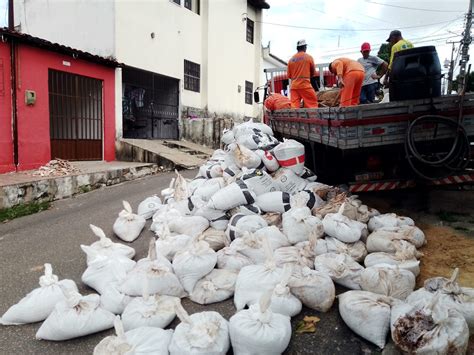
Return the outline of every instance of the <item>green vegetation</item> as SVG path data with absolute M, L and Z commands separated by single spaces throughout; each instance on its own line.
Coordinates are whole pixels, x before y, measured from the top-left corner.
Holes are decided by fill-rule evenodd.
M 469 230 L 469 229 L 464 227 L 458 226 L 454 227 L 455 230 L 463 231 L 464 232 L 468 232 Z
M 471 72 L 468 77 L 467 82 L 466 92 L 470 92 L 474 91 L 474 72 Z M 452 89 L 456 91 L 458 90 L 459 80 L 459 74 L 454 81 L 453 80 Z
M 387 43 L 383 43 L 380 48 L 377 54 L 378 57 L 382 59 L 388 63 L 390 58 L 389 44 Z
M 437 213 L 438 216 L 442 221 L 450 223 L 458 222 L 460 221 L 460 217 L 465 217 L 469 215 L 464 213 L 459 213 L 441 210 L 441 211 Z
M 51 206 L 51 202 L 47 201 L 42 202 L 36 202 L 24 204 L 17 205 L 13 207 L 4 209 L 0 209 L 0 222 L 11 220 L 16 218 L 33 214 L 41 211 L 46 210 Z

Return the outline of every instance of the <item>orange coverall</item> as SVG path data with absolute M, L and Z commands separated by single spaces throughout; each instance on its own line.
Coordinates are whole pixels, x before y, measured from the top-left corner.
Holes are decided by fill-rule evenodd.
M 340 107 L 344 107 L 358 105 L 359 103 L 361 89 L 365 74 L 365 71 L 362 65 L 357 61 L 346 58 L 340 58 L 332 61 L 332 67 L 337 75 L 341 75 L 344 83 L 344 85 L 341 89 Z
M 313 57 L 303 52 L 298 52 L 289 60 L 288 64 L 287 75 L 290 80 L 291 78 L 291 108 L 300 108 L 301 99 L 303 99 L 304 107 L 307 108 L 314 108 L 318 107 L 318 103 L 316 93 L 310 83 L 310 78 L 315 75 L 315 67 Z

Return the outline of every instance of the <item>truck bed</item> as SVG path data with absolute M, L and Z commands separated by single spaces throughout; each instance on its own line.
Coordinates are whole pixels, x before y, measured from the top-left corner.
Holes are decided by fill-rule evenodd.
M 322 144 L 343 150 L 399 144 L 404 144 L 407 129 L 410 122 L 418 117 L 430 114 L 450 117 L 457 119 L 459 112 L 459 105 L 460 97 L 456 95 L 449 95 L 431 99 L 412 100 L 345 107 L 329 107 L 313 109 L 299 109 L 277 110 L 266 114 L 271 126 L 276 133 L 284 137 L 289 137 Z M 474 93 L 465 94 L 463 106 L 463 123 L 469 137 L 474 137 Z M 440 140 L 452 137 L 452 131 L 444 127 L 433 127 L 424 127 L 423 131 L 417 132 L 415 137 L 417 141 Z

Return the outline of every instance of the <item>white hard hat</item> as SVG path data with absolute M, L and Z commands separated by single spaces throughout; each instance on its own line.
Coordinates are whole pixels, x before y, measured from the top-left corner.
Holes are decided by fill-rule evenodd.
M 297 42 L 297 47 L 304 46 L 308 45 L 307 44 L 305 39 L 302 39 Z

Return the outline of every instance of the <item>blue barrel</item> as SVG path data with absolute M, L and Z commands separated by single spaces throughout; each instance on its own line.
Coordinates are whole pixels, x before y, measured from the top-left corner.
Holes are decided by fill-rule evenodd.
M 391 70 L 389 87 L 390 101 L 394 101 L 429 98 L 441 96 L 441 66 L 435 46 L 426 46 L 403 50 L 395 53 Z

